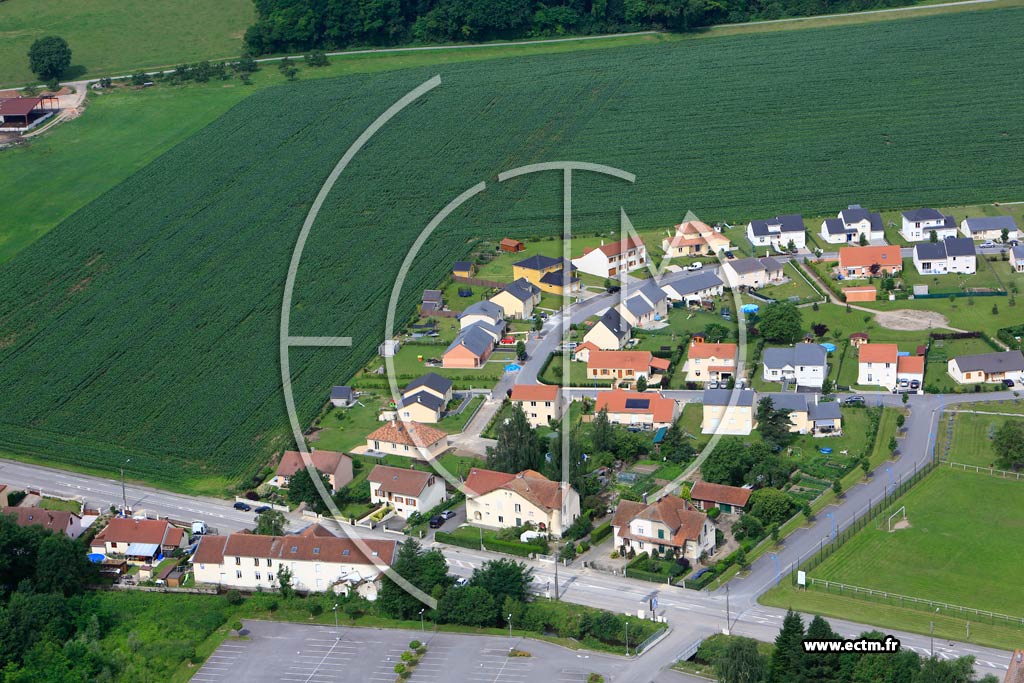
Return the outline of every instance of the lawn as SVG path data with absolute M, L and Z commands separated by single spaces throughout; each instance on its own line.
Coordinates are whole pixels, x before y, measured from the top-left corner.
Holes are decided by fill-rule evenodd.
M 992 440 L 996 430 L 1008 421 L 1024 423 L 1024 418 L 963 412 L 949 413 L 955 416 L 952 443 L 948 455 L 941 451 L 943 457 L 953 462 L 984 467 L 995 466 L 997 455 L 993 448 Z M 1000 412 L 1002 403 L 997 403 L 986 409 Z M 945 426 L 939 433 L 944 437 Z
M 1024 616 L 1018 607 L 1024 603 L 1024 587 L 1018 579 L 1019 559 L 1014 553 L 998 552 L 998 548 L 1019 547 L 1024 541 L 1024 528 L 1013 511 L 1018 509 L 1022 490 L 1020 482 L 938 468 L 897 502 L 905 506 L 910 527 L 892 533 L 870 525 L 845 544 L 812 574 L 818 578 L 975 608 Z
M 795 298 L 797 304 L 824 300 L 823 296 L 792 263 L 786 263 L 783 270 L 785 276 L 789 278 L 790 282 L 783 284 L 763 287 L 758 290 L 758 294 L 780 301 Z
M 945 298 L 886 301 L 879 301 L 860 305 L 875 310 L 927 310 L 942 314 L 948 320 L 948 326 L 963 330 L 984 332 L 995 338 L 999 328 L 1004 327 L 1016 320 L 1015 306 L 1010 306 L 1010 300 L 1006 297 L 964 297 L 952 302 Z M 927 335 L 926 331 L 901 334 L 908 335 L 915 335 L 923 341 Z M 996 309 L 993 313 L 993 305 Z
M 70 500 L 65 500 L 49 497 L 43 497 L 38 504 L 38 507 L 49 510 L 62 511 L 68 511 L 77 514 L 81 514 L 82 510 L 82 505 L 78 501 Z
M 92 78 L 99 74 L 123 74 L 144 68 L 169 67 L 186 62 L 229 57 L 241 54 L 243 32 L 256 19 L 253 4 L 248 0 L 219 0 L 215 2 L 200 0 L 166 0 L 156 3 L 139 0 L 91 0 L 87 3 L 70 3 L 59 0 L 8 0 L 0 5 L 0 86 L 26 83 L 34 80 L 26 55 L 33 40 L 44 35 L 59 35 L 69 42 L 73 56 L 71 68 L 65 79 Z
M 925 384 L 930 393 L 950 393 L 964 390 L 963 386 L 957 384 L 948 374 L 948 360 L 957 356 L 988 353 L 993 352 L 993 348 L 982 339 L 974 339 L 936 340 L 932 342 L 928 352 L 925 373 Z M 967 387 L 968 391 L 973 391 L 973 387 Z
M 923 275 L 918 272 L 911 258 L 904 259 L 904 267 L 900 278 L 904 288 L 912 292 L 915 285 L 928 285 L 928 294 L 941 294 L 958 293 L 973 290 L 984 290 L 1005 291 L 1009 283 L 1004 281 L 1010 273 L 1009 265 L 1007 261 L 1004 269 L 1002 260 L 994 260 L 990 263 L 987 258 L 978 256 L 976 273 L 968 275 L 955 273 L 943 275 Z
M 484 397 L 479 395 L 471 398 L 468 405 L 458 414 L 444 417 L 436 426 L 450 433 L 458 433 L 462 431 L 469 420 L 484 401 Z
M 635 185 L 582 173 L 574 184 L 573 211 L 589 235 L 616 229 L 624 206 L 641 232 L 665 229 L 687 209 L 730 222 L 796 205 L 806 213 L 825 213 L 854 194 L 871 207 L 906 204 L 909 187 L 920 202 L 968 202 L 1018 193 L 1024 174 L 1018 163 L 1024 121 L 992 120 L 988 97 L 1006 98 L 1024 36 L 1010 31 L 997 52 L 972 48 L 1024 14 L 1016 8 L 813 31 L 770 33 L 491 61 L 469 61 L 443 68 L 443 84 L 394 120 L 348 168 L 342 190 L 328 197 L 300 264 L 291 319 L 292 334 L 353 336 L 353 348 L 295 350 L 290 358 L 299 419 L 305 424 L 319 413 L 329 383 L 342 381 L 367 363 L 379 344 L 390 287 L 410 243 L 448 199 L 502 169 L 551 158 L 596 158 L 642 177 Z M 0 385 L 5 393 L 0 449 L 107 469 L 129 456 L 140 475 L 167 484 L 213 475 L 240 482 L 291 441 L 280 391 L 278 340 L 283 282 L 308 205 L 346 148 L 388 105 L 439 71 L 436 67 L 265 88 L 82 211 L 0 269 Z M 552 234 L 561 227 L 562 200 L 557 173 L 494 184 L 457 211 L 427 243 L 409 273 L 397 319 L 410 319 L 422 289 L 441 282 L 452 261 L 471 253 L 473 240 Z M 888 68 L 867 109 L 835 109 L 835 91 L 857 84 L 867 70 Z M 799 141 L 786 152 L 803 160 L 802 173 L 794 177 L 770 140 L 751 148 L 743 130 L 771 130 L 776 139 Z M 675 102 L 722 101 L 715 110 L 696 108 L 681 130 Z M 683 182 L 678 173 L 693 158 L 719 159 Z M 782 104 L 767 116 L 747 105 L 769 96 Z M 951 188 L 944 181 L 955 164 L 971 180 Z M 678 75 L 703 73 L 713 65 L 727 77 L 707 79 Z M 881 119 L 898 147 L 886 146 L 877 129 Z M 58 378 L 32 370 L 48 364 L 63 368 Z M 923 84 L 919 76 L 925 68 L 943 78 Z M 906 56 L 893 68 L 887 55 L 896 48 Z M 479 381 L 500 363 L 459 383 Z M 763 59 L 782 66 L 766 75 Z M 366 237 L 386 247 L 366 249 Z
M 440 360 L 448 344 L 440 340 L 432 343 L 419 342 L 403 344 L 394 358 L 394 371 L 399 390 L 410 381 L 428 372 L 432 372 L 451 379 L 456 389 L 482 388 L 492 386 L 503 376 L 505 366 L 515 358 L 514 351 L 497 350 L 493 352 L 483 367 L 474 369 L 457 369 L 429 366 L 425 363 L 431 359 Z M 377 371 L 386 364 L 384 359 L 374 356 L 364 368 L 356 374 L 352 381 L 353 386 L 386 390 L 388 384 L 387 375 Z
M 315 440 L 311 440 L 311 445 L 318 449 L 341 452 L 349 452 L 353 447 L 366 444 L 366 435 L 381 426 L 378 418 L 379 412 L 390 404 L 390 397 L 384 399 L 384 394 L 368 393 L 364 392 L 357 404 L 350 408 L 332 408 L 319 421 L 315 426 L 319 427 Z

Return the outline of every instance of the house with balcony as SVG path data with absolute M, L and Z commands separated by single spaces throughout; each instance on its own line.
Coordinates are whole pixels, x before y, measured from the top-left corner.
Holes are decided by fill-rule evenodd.
M 686 374 L 685 382 L 702 383 L 717 381 L 726 381 L 734 377 L 737 369 L 737 360 L 738 348 L 736 344 L 730 343 L 705 343 L 702 337 L 694 336 L 687 350 L 687 357 L 683 369 Z
M 634 391 L 616 390 L 598 392 L 595 407 L 595 413 L 606 411 L 609 421 L 614 424 L 630 427 L 638 427 L 645 430 L 654 430 L 671 427 L 679 416 L 679 405 L 674 399 L 668 398 L 659 392 L 635 392 Z
M 806 229 L 801 214 L 789 214 L 761 220 L 751 220 L 747 227 L 747 238 L 754 247 L 769 247 L 778 252 L 789 252 L 790 246 L 796 249 L 804 249 L 806 245 Z
M 783 348 L 773 347 L 765 348 L 762 355 L 763 369 L 763 379 L 767 382 L 775 382 L 792 384 L 799 387 L 821 388 L 828 373 L 827 352 L 821 344 L 805 343 Z
M 626 274 L 648 266 L 648 257 L 646 247 L 643 241 L 637 237 L 630 237 L 624 240 L 607 244 L 603 243 L 598 247 L 585 249 L 582 256 L 573 259 L 572 264 L 581 272 L 590 274 L 601 278 L 616 279 L 624 279 Z
M 914 210 L 902 212 L 901 216 L 902 220 L 900 233 L 904 239 L 910 242 L 918 242 L 930 239 L 933 232 L 939 241 L 952 237 L 956 237 L 958 233 L 958 226 L 953 216 L 948 216 L 933 208 L 920 208 Z

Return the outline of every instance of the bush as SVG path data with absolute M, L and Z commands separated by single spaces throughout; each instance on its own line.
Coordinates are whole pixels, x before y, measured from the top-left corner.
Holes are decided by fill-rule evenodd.
M 421 647 L 422 643 L 418 640 L 414 640 L 409 643 L 409 646 L 408 646 L 410 650 L 417 650 Z
M 717 507 L 711 507 L 707 512 L 708 517 L 713 520 L 717 519 L 721 513 L 720 509 Z
M 610 521 L 602 524 L 595 528 L 591 533 L 590 538 L 590 543 L 595 546 L 610 535 L 611 535 L 613 530 Z
M 13 491 L 8 494 L 8 505 L 13 507 L 19 505 L 24 499 L 28 494 L 24 491 L 17 490 L 19 491 Z
M 237 633 L 241 631 L 243 629 L 243 625 L 242 622 L 236 620 L 232 623 L 231 628 L 231 629 Z
M 313 602 L 313 603 L 309 605 L 309 612 L 311 616 L 315 618 L 323 613 L 323 607 L 321 603 L 317 602 Z
M 243 597 L 239 591 L 235 589 L 231 589 L 225 594 L 225 598 L 228 605 L 234 606 L 241 605 L 243 601 Z

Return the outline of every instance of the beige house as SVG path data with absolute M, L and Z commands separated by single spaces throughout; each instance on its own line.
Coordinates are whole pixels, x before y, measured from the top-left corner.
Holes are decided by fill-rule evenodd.
M 1024 273 L 1024 244 L 1010 248 L 1009 260 L 1012 270 L 1018 273 Z
M 703 255 L 714 255 L 722 251 L 732 250 L 732 246 L 729 239 L 702 221 L 686 221 L 676 225 L 672 236 L 662 241 L 662 248 L 666 258 L 695 257 Z
M 81 524 L 81 516 L 70 511 L 50 510 L 38 507 L 10 507 L 5 505 L 0 510 L 0 515 L 7 516 L 14 516 L 16 524 L 21 527 L 40 526 L 47 530 L 64 534 L 71 538 L 77 538 L 84 530 Z
M 646 247 L 643 241 L 635 236 L 613 243 L 603 244 L 596 248 L 586 248 L 581 256 L 573 259 L 572 264 L 581 272 L 604 278 L 624 279 L 627 273 L 648 266 L 648 261 Z
M 371 503 L 376 505 L 385 504 L 391 505 L 399 516 L 406 517 L 415 512 L 425 513 L 444 501 L 447 497 L 444 480 L 432 472 L 381 465 L 376 465 L 367 477 L 371 488 Z
M 610 308 L 593 326 L 583 337 L 584 342 L 588 342 L 602 350 L 618 350 L 622 349 L 631 336 L 631 326 L 620 314 L 615 308 Z
M 679 415 L 679 406 L 675 400 L 664 397 L 660 392 L 635 392 L 619 390 L 598 392 L 595 408 L 595 412 L 606 410 L 610 423 L 638 427 L 647 430 L 654 430 L 664 427 L 670 427 Z
M 834 436 L 842 433 L 842 417 L 840 404 L 836 402 L 820 402 L 818 394 L 796 393 L 789 392 L 758 395 L 757 402 L 766 397 L 771 398 L 773 409 L 789 411 L 790 431 L 801 434 L 811 434 L 815 436 Z
M 587 361 L 587 378 L 591 380 L 608 381 L 614 384 L 630 386 L 642 377 L 651 385 L 660 382 L 663 374 L 669 369 L 670 363 L 669 359 L 657 358 L 648 351 L 610 351 L 592 350 Z
M 375 587 L 367 591 L 360 587 L 366 583 L 376 583 L 386 568 L 392 564 L 397 551 L 397 540 L 362 539 L 356 540 L 312 533 L 286 536 L 263 536 L 251 534 L 236 533 L 228 536 L 207 535 L 202 538 L 192 560 L 196 583 L 245 590 L 275 590 L 279 587 L 277 573 L 283 566 L 291 572 L 291 587 L 300 592 L 327 591 L 346 592 L 353 588 L 372 601 L 376 596 Z
M 677 496 L 666 496 L 651 504 L 624 500 L 620 501 L 612 521 L 614 547 L 632 549 L 637 553 L 661 554 L 671 549 L 676 556 L 683 556 L 693 562 L 706 555 L 713 555 L 715 548 L 715 526 L 708 516 L 683 499 Z
M 426 460 L 435 458 L 448 449 L 448 436 L 446 432 L 428 425 L 414 422 L 391 421 L 367 436 L 367 450 L 379 453 L 391 454 Z
M 552 481 L 532 470 L 526 470 L 517 474 L 511 474 L 475 468 L 466 479 L 463 488 L 466 498 L 467 521 L 473 525 L 492 528 L 518 527 L 531 523 L 555 537 L 560 537 L 564 532 L 580 515 L 580 498 L 578 492 L 566 483 Z
M 784 281 L 783 264 L 772 257 L 753 257 L 743 259 L 726 261 L 721 268 L 721 272 L 726 284 L 731 288 L 743 287 L 748 288 L 757 288 L 778 283 Z
M 1008 241 L 1017 240 L 1020 236 L 1013 216 L 987 216 L 985 217 L 969 217 L 961 221 L 960 227 L 962 234 L 975 240 L 986 241 L 1001 241 L 1005 229 Z
M 860 346 L 858 353 L 858 377 L 857 384 L 864 386 L 871 385 L 881 386 L 891 391 L 896 387 L 898 380 L 898 348 L 896 344 L 867 343 Z
M 352 458 L 347 455 L 336 452 L 314 449 L 309 454 L 310 461 L 317 470 L 327 476 L 329 484 L 335 493 L 353 480 Z M 285 451 L 270 483 L 280 488 L 287 488 L 291 477 L 299 470 L 306 467 L 305 461 L 300 451 Z
M 706 389 L 703 393 L 702 402 L 703 408 L 702 433 L 707 434 L 740 435 L 749 435 L 756 425 L 754 399 L 754 392 L 749 390 L 735 391 L 724 389 Z
M 666 294 L 654 280 L 646 280 L 639 286 L 624 285 L 620 293 L 622 297 L 621 302 L 615 307 L 628 324 L 634 327 L 645 328 L 665 319 L 668 311 L 668 298 Z
M 947 366 L 948 373 L 958 384 L 1001 383 L 1008 380 L 1013 383 L 1014 388 L 1019 387 L 1024 379 L 1024 354 L 1018 350 L 955 357 L 949 360 Z
M 558 386 L 541 384 L 517 384 L 513 386 L 510 399 L 514 405 L 518 405 L 523 411 L 532 427 L 548 426 L 552 421 L 561 420 L 564 404 Z
M 490 302 L 500 306 L 504 313 L 505 319 L 531 319 L 534 314 L 534 307 L 540 303 L 541 295 L 541 290 L 525 278 L 520 278 L 505 287 L 489 299 Z
M 129 564 L 151 564 L 160 554 L 188 546 L 188 538 L 183 529 L 174 526 L 165 520 L 139 520 L 115 516 L 90 542 L 90 552 L 110 556 L 123 556 Z
M 738 348 L 736 344 L 730 343 L 704 343 L 702 337 L 694 336 L 687 351 L 687 359 L 683 368 L 686 373 L 685 382 L 702 383 L 725 380 L 734 377 L 737 369 L 737 360 Z

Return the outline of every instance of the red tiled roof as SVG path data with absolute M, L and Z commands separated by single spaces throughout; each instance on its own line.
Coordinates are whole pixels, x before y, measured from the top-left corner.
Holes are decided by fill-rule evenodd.
M 447 433 L 443 431 L 424 424 L 408 421 L 397 421 L 393 420 L 369 434 L 366 440 L 415 446 L 428 447 L 447 437 Z
M 860 346 L 858 360 L 862 363 L 896 363 L 898 358 L 898 348 L 896 344 L 873 343 L 867 343 Z
M 380 465 L 376 465 L 368 476 L 370 482 L 381 484 L 380 491 L 409 496 L 419 496 L 435 475 L 431 472 Z
M 463 487 L 467 496 L 474 497 L 486 494 L 498 489 L 502 489 L 514 492 L 538 506 L 549 510 L 562 507 L 562 491 L 560 483 L 548 479 L 536 471 L 526 470 L 515 475 L 478 468 L 473 468 L 466 480 Z
M 512 247 L 517 247 L 522 245 L 521 241 L 510 238 L 503 238 L 500 243 L 501 246 Z
M 621 240 L 617 242 L 602 245 L 596 248 L 609 257 L 616 256 L 635 247 L 643 246 L 644 242 L 640 239 L 635 237 L 630 237 L 625 240 Z M 585 255 L 596 249 L 594 248 L 588 248 L 583 251 Z
M 535 384 L 517 384 L 512 387 L 511 401 L 554 401 L 558 398 L 559 387 L 555 385 Z
M 43 98 L 37 97 L 20 97 L 0 100 L 0 116 L 25 116 L 32 112 L 41 102 Z
M 923 374 L 924 370 L 925 360 L 924 356 L 898 356 L 897 361 L 897 372 L 909 374 Z
M 864 332 L 857 332 L 850 335 L 851 340 L 857 339 L 861 339 L 868 340 L 870 335 Z
M 691 344 L 687 352 L 687 358 L 693 358 L 708 359 L 712 358 L 735 359 L 737 354 L 737 345 L 732 343 L 711 343 L 697 342 Z
M 675 412 L 675 400 L 666 398 L 655 392 L 634 392 L 618 390 L 598 392 L 595 408 L 595 412 L 605 409 L 610 413 L 642 414 L 651 415 L 654 422 L 671 422 Z M 626 408 L 626 402 L 631 399 L 647 400 L 650 405 L 646 408 Z
M 178 545 L 182 538 L 181 533 L 174 534 L 175 528 L 164 520 L 138 520 L 127 518 L 117 517 L 110 520 L 108 524 L 94 539 L 95 544 L 110 542 L 165 544 L 165 536 L 170 537 L 166 544 Z M 177 532 L 183 531 L 177 528 Z M 173 540 L 176 535 L 177 541 Z
M 309 455 L 313 465 L 318 471 L 328 474 L 334 474 L 342 460 L 348 458 L 344 453 L 322 450 L 313 450 Z M 299 469 L 306 468 L 302 455 L 299 451 L 285 451 L 277 468 L 276 475 L 286 477 L 292 477 Z
M 463 484 L 467 496 L 476 496 L 483 495 L 497 489 L 515 476 L 512 474 L 479 468 L 473 468 Z
M 744 507 L 750 498 L 751 490 L 744 488 L 699 481 L 694 484 L 691 490 L 691 498 L 695 500 L 710 501 L 716 503 L 724 503 L 736 507 Z
M 314 523 L 302 530 L 298 535 L 307 537 L 311 536 L 314 537 L 334 537 L 335 535 L 319 523 Z
M 35 507 L 12 507 L 6 506 L 0 510 L 0 514 L 7 515 L 13 515 L 17 524 L 23 527 L 35 525 L 40 525 L 49 530 L 53 531 L 66 532 L 70 524 L 72 517 L 79 517 L 70 511 L 53 511 Z
M 840 268 L 857 267 L 869 268 L 872 264 L 878 264 L 883 267 L 902 267 L 902 260 L 900 246 L 864 246 L 862 247 L 843 247 L 839 249 L 839 262 Z
M 649 505 L 627 501 L 621 501 L 612 522 L 613 526 L 620 527 L 619 536 L 623 538 L 639 538 L 643 540 L 657 540 L 652 537 L 635 535 L 629 532 L 628 527 L 631 520 L 640 519 L 661 522 L 669 528 L 673 538 L 664 540 L 680 548 L 688 540 L 697 540 L 707 515 L 696 510 L 685 500 L 677 496 L 666 496 Z
M 594 368 L 599 369 L 630 369 L 636 372 L 648 373 L 651 369 L 653 364 L 653 357 L 651 353 L 646 351 L 619 351 L 591 350 L 587 363 L 588 369 Z

